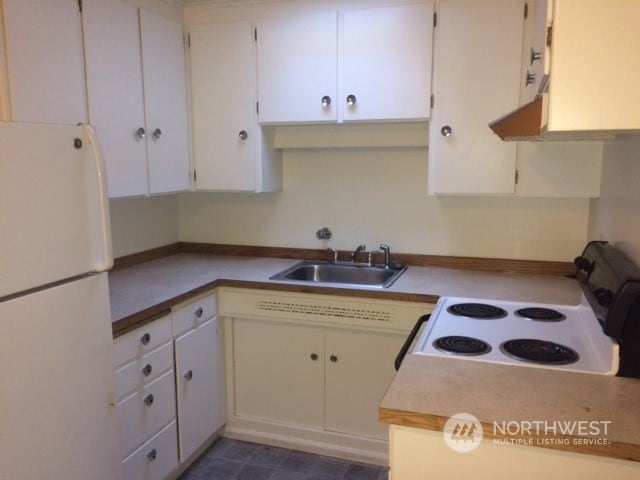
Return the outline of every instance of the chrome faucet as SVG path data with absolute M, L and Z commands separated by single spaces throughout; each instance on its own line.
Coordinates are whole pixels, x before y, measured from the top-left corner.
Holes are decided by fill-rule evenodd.
M 332 263 L 336 263 L 338 260 L 338 250 L 331 248 L 327 248 L 327 251 L 332 254 L 332 258 L 331 261 Z
M 384 267 L 387 269 L 391 268 L 390 267 L 390 248 L 388 245 L 382 244 L 378 247 L 384 254 Z
M 355 250 L 351 253 L 351 261 L 354 262 L 355 262 L 359 253 L 364 251 L 366 250 L 366 246 L 364 244 L 360 244 L 362 245 L 357 246 Z

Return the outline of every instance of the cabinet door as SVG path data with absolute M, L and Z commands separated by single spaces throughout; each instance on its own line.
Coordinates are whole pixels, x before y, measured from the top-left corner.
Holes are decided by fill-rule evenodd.
M 240 417 L 246 417 L 287 424 L 322 429 L 324 425 L 324 385 L 323 381 L 324 369 L 324 333 L 322 328 L 317 327 L 241 319 L 233 321 L 234 357 L 235 414 Z
M 196 186 L 198 190 L 221 190 L 252 191 L 256 189 L 256 159 L 259 133 L 255 114 L 255 74 L 253 48 L 253 33 L 250 21 L 242 21 L 207 25 L 196 25 L 190 28 L 190 47 L 194 149 L 194 157 L 197 176 Z
M 337 121 L 337 13 L 290 17 L 261 19 L 257 23 L 257 63 L 258 73 L 259 119 L 262 123 L 326 122 Z
M 87 82 L 90 122 L 94 125 L 102 147 L 106 166 L 110 197 L 117 197 L 146 194 L 148 190 L 147 179 L 146 140 L 137 131 L 145 126 L 138 14 L 137 7 L 122 0 L 83 0 L 83 14 L 87 71 Z
M 326 390 L 325 394 L 326 410 L 325 426 L 327 430 L 383 439 L 387 439 L 388 425 L 378 422 L 378 407 L 395 374 L 394 360 L 405 338 L 399 335 L 331 329 L 327 329 L 325 334 L 326 350 Z
M 520 68 L 524 17 L 524 2 L 520 0 L 484 0 L 480 1 L 452 0 L 440 3 L 434 51 L 434 105 L 430 130 L 429 153 L 429 192 L 435 194 L 513 194 L 515 186 L 516 143 L 503 142 L 488 128 L 488 123 L 519 105 Z
M 342 93 L 339 100 L 345 121 L 354 120 L 389 120 L 404 119 L 409 120 L 428 119 L 430 110 L 432 37 L 433 33 L 433 4 L 416 4 L 381 8 L 345 11 L 343 18 L 343 75 Z M 348 96 L 353 96 L 354 102 L 348 102 Z
M 3 6 L 7 53 L 12 121 L 75 124 L 87 121 L 87 111 L 84 74 L 81 16 L 77 0 L 4 0 Z
M 184 461 L 192 454 L 225 423 L 224 374 L 222 335 L 218 328 L 218 319 L 212 319 L 175 340 L 176 379 L 180 462 Z
M 186 190 L 190 188 L 189 144 L 186 87 L 186 77 L 183 29 L 181 24 L 144 9 L 140 9 L 140 29 L 144 90 L 144 100 L 147 135 L 149 184 L 149 193 L 159 193 Z

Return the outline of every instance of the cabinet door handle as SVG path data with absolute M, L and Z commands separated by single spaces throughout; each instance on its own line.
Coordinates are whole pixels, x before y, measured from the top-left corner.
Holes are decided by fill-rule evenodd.
M 356 96 L 352 94 L 350 95 L 348 95 L 346 99 L 346 102 L 348 106 L 353 106 L 356 104 L 357 100 Z
M 534 62 L 541 59 L 542 58 L 542 54 L 543 53 L 534 51 L 533 47 L 531 47 L 530 52 L 530 65 L 533 65 Z
M 188 371 L 184 373 L 183 377 L 188 381 L 192 380 L 193 376 L 193 372 L 192 370 L 188 370 Z
M 338 357 L 336 355 L 332 355 L 330 356 L 330 360 L 332 363 L 336 363 L 338 361 Z
M 445 137 L 447 137 L 451 136 L 453 132 L 452 127 L 448 126 L 450 125 L 446 125 L 441 128 L 441 135 Z
M 148 394 L 144 399 L 144 401 L 145 405 L 150 406 L 152 405 L 154 401 L 154 397 L 153 394 Z
M 149 376 L 152 372 L 152 366 L 151 364 L 147 364 L 142 370 L 142 372 L 145 377 Z
M 201 318 L 204 312 L 202 307 L 198 307 L 195 311 L 194 313 L 197 318 Z
M 313 353 L 310 355 L 310 359 L 313 361 L 317 361 L 318 359 L 318 355 L 315 353 Z
M 152 450 L 148 452 L 146 456 L 149 461 L 153 461 L 156 459 L 157 455 L 157 451 L 156 449 L 152 449 Z
M 140 139 L 144 139 L 146 136 L 146 132 L 144 128 L 143 127 L 139 127 L 136 131 L 136 136 Z
M 157 140 L 162 136 L 162 132 L 160 128 L 156 128 L 153 132 L 152 137 Z
M 528 71 L 527 70 L 525 82 L 525 86 L 527 87 L 535 82 L 536 78 L 536 76 L 535 74 Z
M 143 345 L 147 345 L 150 343 L 151 337 L 149 333 L 148 332 L 144 334 L 141 336 L 140 341 Z
M 239 139 L 244 141 L 245 140 L 248 138 L 248 134 L 245 130 L 241 130 L 238 135 L 239 135 Z
M 323 107 L 327 107 L 331 105 L 331 97 L 329 96 L 323 96 L 321 100 L 321 103 Z

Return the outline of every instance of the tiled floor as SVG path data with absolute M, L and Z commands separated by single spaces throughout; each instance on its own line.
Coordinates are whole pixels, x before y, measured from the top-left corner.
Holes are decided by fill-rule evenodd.
M 221 438 L 206 452 L 178 480 L 388 480 L 388 468 L 348 461 L 275 447 Z

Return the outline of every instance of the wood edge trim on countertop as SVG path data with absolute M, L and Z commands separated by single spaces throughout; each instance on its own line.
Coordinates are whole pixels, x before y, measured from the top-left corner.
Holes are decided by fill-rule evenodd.
M 218 255 L 264 257 L 304 260 L 325 260 L 329 257 L 326 250 L 283 247 L 273 247 L 217 244 L 186 242 L 179 242 L 173 244 L 117 258 L 114 262 L 114 270 L 160 258 L 178 253 L 192 253 Z M 472 257 L 439 256 L 433 255 L 397 253 L 392 251 L 392 259 L 410 266 L 434 267 L 495 272 L 511 272 L 531 274 L 544 274 L 564 276 L 571 276 L 575 274 L 575 266 L 570 262 L 507 259 Z M 339 251 L 339 260 L 349 261 L 350 252 Z
M 297 293 L 336 295 L 350 297 L 424 303 L 436 303 L 439 297 L 434 295 L 424 294 L 413 294 L 397 292 L 387 292 L 342 288 L 309 286 L 292 284 L 280 284 L 242 280 L 217 279 L 145 309 L 123 318 L 117 319 L 112 322 L 112 335 L 116 338 L 150 322 L 170 312 L 172 307 L 189 299 L 218 287 L 246 288 Z
M 518 440 L 539 439 L 541 443 L 534 442 L 531 446 L 539 448 L 562 451 L 568 451 L 581 454 L 585 454 L 630 461 L 640 462 L 640 446 L 609 440 L 608 444 L 586 444 L 580 441 L 585 438 L 560 434 L 554 435 L 547 435 L 543 434 L 527 436 L 522 434 L 516 435 L 503 435 L 495 434 L 492 424 L 482 423 L 483 431 L 483 439 L 495 439 Z M 447 418 L 439 416 L 380 407 L 378 418 L 381 422 L 393 425 L 418 428 L 439 432 L 443 431 Z M 545 440 L 549 440 L 548 444 Z

